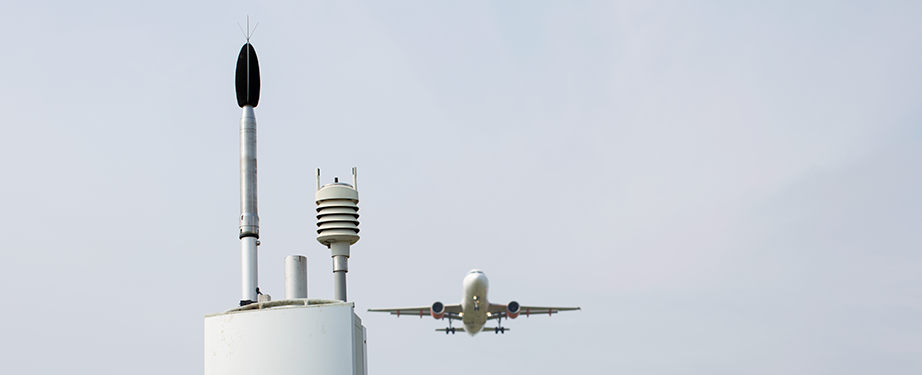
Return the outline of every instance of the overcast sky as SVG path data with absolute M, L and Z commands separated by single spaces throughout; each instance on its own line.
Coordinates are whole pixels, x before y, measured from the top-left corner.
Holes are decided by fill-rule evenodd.
M 368 331 L 368 367 L 371 374 L 574 373 L 675 374 L 917 374 L 922 372 L 922 19 L 922 5 L 912 2 L 774 1 L 770 2 L 466 1 L 145 2 L 32 2 L 5 3 L 0 83 L 2 109 L 0 223 L 6 234 L 0 273 L 6 303 L 0 313 L 0 359 L 5 373 L 200 374 L 203 367 L 203 315 L 233 308 L 240 298 L 239 189 L 239 116 L 232 84 L 236 58 L 244 39 L 237 23 L 260 23 L 252 40 L 261 61 L 262 95 L 256 110 L 259 142 L 260 288 L 277 299 L 283 296 L 283 257 L 296 253 L 309 257 L 309 297 L 332 298 L 330 251 L 315 241 L 314 168 L 321 167 L 325 183 L 358 167 L 362 240 L 352 247 L 348 292 Z M 368 308 L 458 303 L 464 274 L 477 267 L 489 277 L 492 302 L 583 307 L 582 311 L 507 321 L 506 335 L 448 336 L 433 331 L 445 322 L 367 313 Z

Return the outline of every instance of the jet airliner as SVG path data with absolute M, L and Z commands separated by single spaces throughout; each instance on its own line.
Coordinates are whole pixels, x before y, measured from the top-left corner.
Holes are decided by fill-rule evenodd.
M 446 305 L 438 301 L 429 306 L 417 307 L 369 309 L 370 312 L 387 312 L 398 317 L 402 315 L 417 316 L 421 317 L 427 315 L 439 320 L 448 319 L 448 327 L 435 330 L 453 334 L 457 331 L 466 332 L 473 337 L 478 333 L 492 330 L 496 333 L 503 333 L 510 328 L 501 327 L 502 318 L 514 319 L 523 313 L 526 317 L 533 315 L 550 315 L 563 311 L 581 310 L 579 307 L 549 307 L 523 306 L 514 300 L 505 305 L 490 303 L 487 298 L 488 286 L 488 280 L 482 271 L 475 269 L 468 272 L 463 281 L 463 298 L 461 303 Z M 484 327 L 487 321 L 497 319 L 497 327 Z M 463 323 L 463 327 L 451 327 L 452 320 L 459 320 Z

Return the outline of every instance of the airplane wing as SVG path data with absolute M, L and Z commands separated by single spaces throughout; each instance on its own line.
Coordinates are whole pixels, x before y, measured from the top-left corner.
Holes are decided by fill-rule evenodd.
M 388 308 L 369 309 L 368 312 L 388 312 L 392 315 L 395 315 L 399 317 L 403 315 L 408 316 L 417 316 L 421 317 L 426 316 L 430 316 L 430 306 L 423 306 L 421 307 Z M 460 319 L 459 313 L 463 311 L 460 304 L 444 304 L 445 312 L 445 318 L 452 319 Z
M 555 314 L 561 311 L 566 311 L 581 310 L 581 307 L 552 307 L 528 306 L 520 305 L 518 316 L 523 316 L 528 317 L 531 315 L 550 315 Z M 491 303 L 488 311 L 490 315 L 487 320 L 505 318 L 507 305 L 495 304 Z
M 435 330 L 435 331 L 440 332 L 465 332 L 465 329 L 462 327 L 456 327 L 452 328 L 440 328 Z M 498 327 L 483 327 L 480 332 L 494 331 L 494 332 L 500 328 Z M 502 331 L 509 331 L 512 329 L 504 327 Z

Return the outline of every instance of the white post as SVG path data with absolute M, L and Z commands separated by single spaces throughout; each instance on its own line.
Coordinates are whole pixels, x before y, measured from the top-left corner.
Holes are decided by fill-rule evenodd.
M 253 302 L 257 301 L 257 282 L 258 278 L 257 271 L 257 240 L 254 236 L 241 238 L 242 250 L 241 258 L 242 270 L 242 301 L 248 301 Z
M 334 299 L 342 301 L 347 301 L 346 273 L 348 272 L 348 260 L 350 252 L 350 242 L 338 241 L 330 244 L 333 261 L 334 283 Z
M 290 255 L 285 258 L 285 299 L 308 298 L 307 289 L 307 258 L 299 255 Z

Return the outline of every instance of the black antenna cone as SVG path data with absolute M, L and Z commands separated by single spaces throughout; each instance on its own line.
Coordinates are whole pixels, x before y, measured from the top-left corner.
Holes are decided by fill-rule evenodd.
M 247 105 L 254 107 L 258 104 L 260 89 L 260 76 L 257 56 L 254 48 L 250 43 L 246 43 L 242 47 L 238 56 L 235 81 L 237 102 L 240 107 Z

